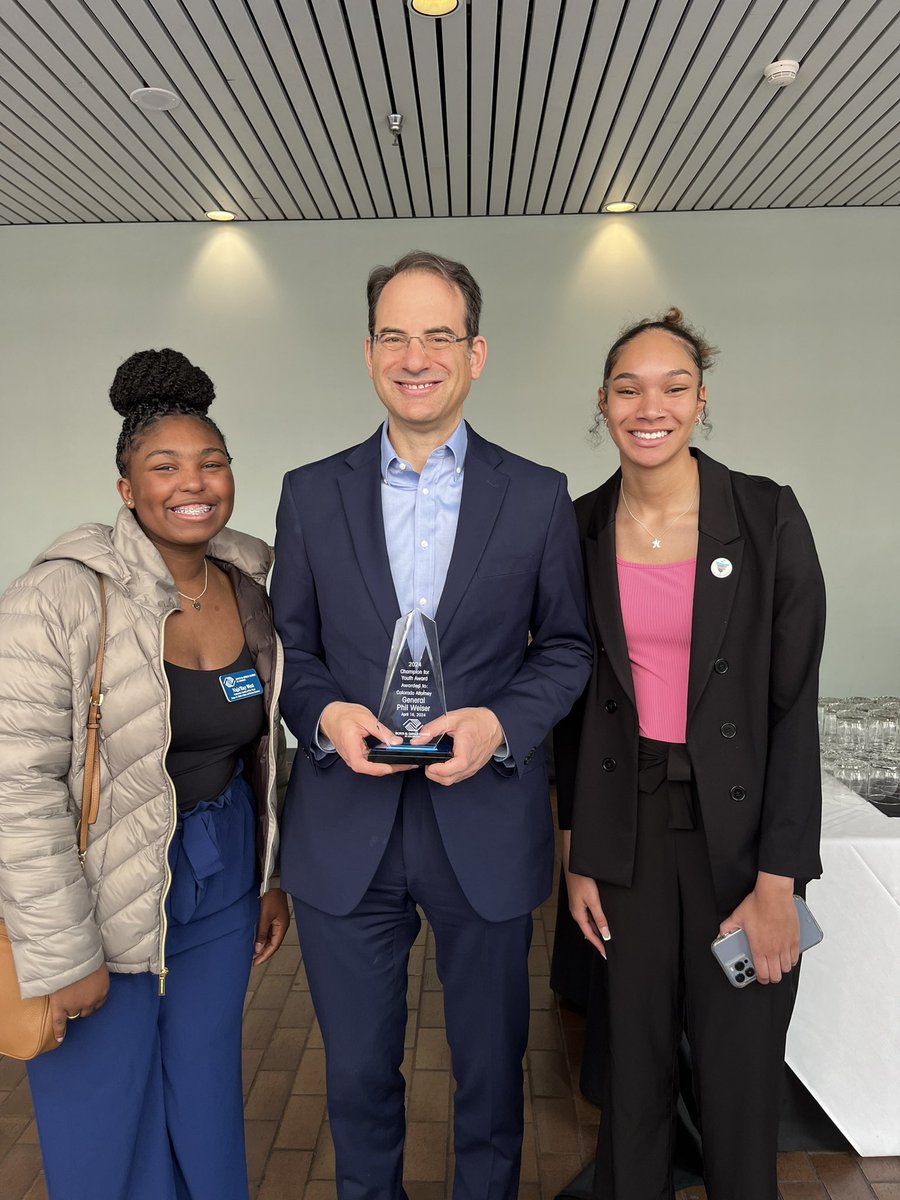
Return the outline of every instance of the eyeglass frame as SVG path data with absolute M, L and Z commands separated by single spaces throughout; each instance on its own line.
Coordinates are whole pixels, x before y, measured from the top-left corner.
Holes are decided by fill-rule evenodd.
M 407 353 L 413 340 L 419 340 L 423 353 L 429 358 L 463 342 L 473 343 L 474 335 L 466 335 L 458 336 L 449 330 L 438 329 L 429 331 L 421 335 L 409 335 L 404 332 L 393 329 L 387 329 L 370 335 L 371 344 L 386 353 Z M 447 345 L 443 347 L 429 347 L 424 340 L 428 337 L 443 337 L 447 337 Z M 393 337 L 405 342 L 402 348 L 398 347 L 385 347 L 382 340 L 385 336 Z

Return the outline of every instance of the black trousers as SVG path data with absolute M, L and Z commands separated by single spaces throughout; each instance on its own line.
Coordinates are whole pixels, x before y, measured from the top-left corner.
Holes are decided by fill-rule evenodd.
M 606 961 L 596 955 L 589 1008 L 589 1045 L 597 1059 L 591 1065 L 600 1082 L 601 1123 L 598 1138 L 594 1194 L 600 1200 L 672 1200 L 672 1163 L 678 1088 L 677 1053 L 685 1028 L 691 1046 L 695 1089 L 703 1142 L 706 1187 L 709 1200 L 777 1200 L 776 1159 L 785 1041 L 794 999 L 796 972 L 774 985 L 732 988 L 709 949 L 722 917 L 714 895 L 706 841 L 684 763 L 684 749 L 642 739 L 637 850 L 633 883 L 630 889 L 599 882 L 600 897 L 612 935 Z

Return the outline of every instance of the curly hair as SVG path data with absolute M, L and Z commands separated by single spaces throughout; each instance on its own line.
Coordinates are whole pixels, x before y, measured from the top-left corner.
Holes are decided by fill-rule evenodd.
M 116 464 L 121 476 L 126 476 L 128 460 L 135 443 L 143 433 L 157 421 L 167 416 L 189 415 L 204 423 L 216 434 L 227 452 L 224 434 L 206 413 L 215 398 L 214 384 L 206 373 L 194 365 L 180 352 L 165 348 L 135 352 L 118 368 L 109 392 L 112 407 L 124 418 L 116 449 Z
M 662 330 L 681 341 L 698 370 L 698 386 L 703 383 L 704 372 L 713 369 L 719 350 L 706 340 L 704 335 L 686 320 L 681 310 L 673 306 L 658 316 L 644 319 L 625 328 L 610 348 L 605 361 L 602 386 L 605 391 L 610 376 L 623 349 L 638 336 L 651 330 Z M 598 410 L 589 433 L 592 440 L 599 441 L 602 436 L 603 415 Z M 699 418 L 704 432 L 707 436 L 712 427 L 707 414 L 707 407 L 705 404 Z

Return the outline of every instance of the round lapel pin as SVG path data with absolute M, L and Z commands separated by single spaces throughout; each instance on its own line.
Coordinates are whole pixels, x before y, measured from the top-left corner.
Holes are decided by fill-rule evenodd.
M 732 573 L 733 567 L 731 561 L 723 556 L 714 560 L 711 564 L 710 569 L 712 574 L 717 578 L 722 579 L 726 578 Z

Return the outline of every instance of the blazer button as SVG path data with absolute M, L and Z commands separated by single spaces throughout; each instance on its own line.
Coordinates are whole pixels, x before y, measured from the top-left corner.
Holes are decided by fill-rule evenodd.
M 726 722 L 722 724 L 720 731 L 722 736 L 728 739 L 735 737 L 737 730 L 735 725 L 731 722 Z
M 528 764 L 532 759 L 536 749 L 532 747 L 525 756 L 524 761 L 524 765 L 528 765 Z
M 605 706 L 606 711 L 611 714 L 615 713 L 617 710 L 617 704 L 615 700 L 610 699 L 606 701 Z
M 612 772 L 616 770 L 617 764 L 615 759 L 610 757 L 602 759 L 602 769 L 607 772 Z
M 746 796 L 745 788 L 739 785 L 735 785 L 730 790 L 730 795 L 733 800 L 738 801 L 744 800 Z
M 729 665 L 727 661 L 721 658 L 714 661 L 714 672 L 723 676 L 729 670 Z

